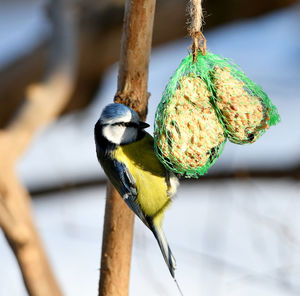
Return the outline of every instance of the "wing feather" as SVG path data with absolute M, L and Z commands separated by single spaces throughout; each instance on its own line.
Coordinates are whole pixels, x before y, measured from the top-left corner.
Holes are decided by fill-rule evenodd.
M 144 224 L 149 227 L 147 220 L 144 214 L 141 209 L 140 205 L 137 201 L 137 193 L 138 195 L 136 183 L 134 178 L 124 163 L 120 162 L 116 160 L 113 160 L 114 171 L 118 174 L 118 178 L 120 183 L 116 187 L 115 183 L 114 185 L 122 197 L 123 199 L 132 211 L 142 220 Z

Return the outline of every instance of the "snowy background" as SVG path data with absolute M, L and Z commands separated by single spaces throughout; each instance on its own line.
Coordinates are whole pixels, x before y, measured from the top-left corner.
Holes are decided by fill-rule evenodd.
M 164 226 L 170 245 L 177 260 L 177 278 L 185 295 L 226 296 L 244 296 L 248 295 L 271 296 L 300 295 L 300 211 L 299 182 L 288 179 L 252 179 L 186 182 L 181 185 L 177 198 L 166 215 Z M 262 86 L 279 110 L 282 123 L 272 128 L 255 144 L 242 146 L 227 143 L 224 152 L 211 170 L 209 174 L 254 169 L 278 169 L 298 164 L 300 159 L 298 148 L 300 143 L 299 115 L 300 103 L 300 4 L 250 20 L 237 22 L 205 32 L 209 49 L 215 53 L 231 58 L 244 69 L 248 76 Z M 85 189 L 74 189 L 33 199 L 33 204 L 36 222 L 58 279 L 65 295 L 96 295 L 97 291 L 105 198 L 105 186 L 95 186 Z M 19 175 L 25 184 L 32 189 L 48 186 L 69 185 L 79 181 L 105 177 L 94 156 L 93 127 L 103 107 L 112 100 L 116 90 L 117 64 L 108 70 L 98 95 L 91 105 L 83 111 L 65 116 L 40 132 L 18 166 Z M 136 221 L 130 290 L 130 295 L 157 296 L 179 295 L 166 267 L 157 245 L 151 234 L 140 221 Z M 0 38 L 5 41 L 0 46 L 0 67 L 24 53 L 48 35 L 49 28 L 36 1 L 18 8 L 0 1 Z M 185 39 L 154 48 L 151 57 L 149 77 L 149 90 L 151 94 L 149 105 L 148 123 L 153 124 L 155 110 L 168 79 L 187 53 L 190 41 Z M 0 240 L 0 295 L 27 295 L 15 260 L 1 233 Z

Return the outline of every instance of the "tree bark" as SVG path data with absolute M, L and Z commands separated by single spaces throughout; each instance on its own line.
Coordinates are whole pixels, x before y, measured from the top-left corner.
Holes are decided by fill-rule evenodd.
M 99 295 L 104 296 L 121 296 L 128 295 L 132 244 L 134 219 L 134 214 L 130 211 L 125 203 L 121 199 L 118 193 L 112 185 L 108 182 L 107 187 L 106 204 L 104 222 L 101 265 L 99 288 Z
M 115 97 L 115 102 L 124 104 L 134 109 L 139 115 L 142 120 L 146 119 L 148 99 L 149 95 L 147 91 L 148 73 L 148 68 L 152 39 L 153 22 L 155 9 L 155 0 L 126 0 L 125 13 L 121 46 L 121 52 L 118 81 L 118 90 Z M 108 182 L 107 196 L 103 236 L 101 267 L 99 287 L 99 296 L 124 296 L 128 295 L 132 242 L 133 234 L 134 214 L 127 206 L 112 185 Z
M 1 173 L 0 204 L 0 224 L 7 240 L 13 251 L 19 264 L 25 285 L 29 295 L 36 296 L 58 296 L 62 295 L 58 285 L 49 264 L 44 250 L 32 218 L 30 203 L 30 198 L 27 192 L 18 181 L 12 169 Z

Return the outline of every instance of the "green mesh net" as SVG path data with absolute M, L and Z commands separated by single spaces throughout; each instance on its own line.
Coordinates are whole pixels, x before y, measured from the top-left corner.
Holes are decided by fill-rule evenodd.
M 274 125 L 278 123 L 280 118 L 277 110 L 261 87 L 248 78 L 242 70 L 236 65 L 231 62 L 227 59 L 223 59 L 216 55 L 210 53 L 208 57 L 208 61 L 213 66 L 210 72 L 210 87 L 212 94 L 212 100 L 216 111 L 224 127 L 225 133 L 230 141 L 237 144 L 253 143 L 268 129 L 270 125 Z
M 166 88 L 156 112 L 154 127 L 155 153 L 162 163 L 169 169 L 186 177 L 197 177 L 207 172 L 222 152 L 227 138 L 232 142 L 239 144 L 252 143 L 271 125 L 275 125 L 280 119 L 276 108 L 260 87 L 251 80 L 234 64 L 228 60 L 208 52 L 204 56 L 199 52 L 197 62 L 193 64 L 193 57 L 191 53 L 181 63 Z

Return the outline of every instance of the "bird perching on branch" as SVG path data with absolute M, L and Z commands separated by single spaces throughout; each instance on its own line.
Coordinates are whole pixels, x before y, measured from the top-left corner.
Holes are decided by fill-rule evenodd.
M 95 126 L 94 130 L 97 155 L 99 161 L 109 179 L 129 207 L 143 222 L 153 233 L 158 243 L 166 263 L 173 278 L 175 279 L 175 259 L 170 249 L 162 228 L 162 223 L 165 210 L 168 208 L 177 189 L 178 181 L 174 174 L 166 170 L 156 157 L 153 150 L 153 137 L 143 130 L 150 125 L 140 121 L 137 113 L 130 108 L 121 104 L 113 103 L 106 106 Z

